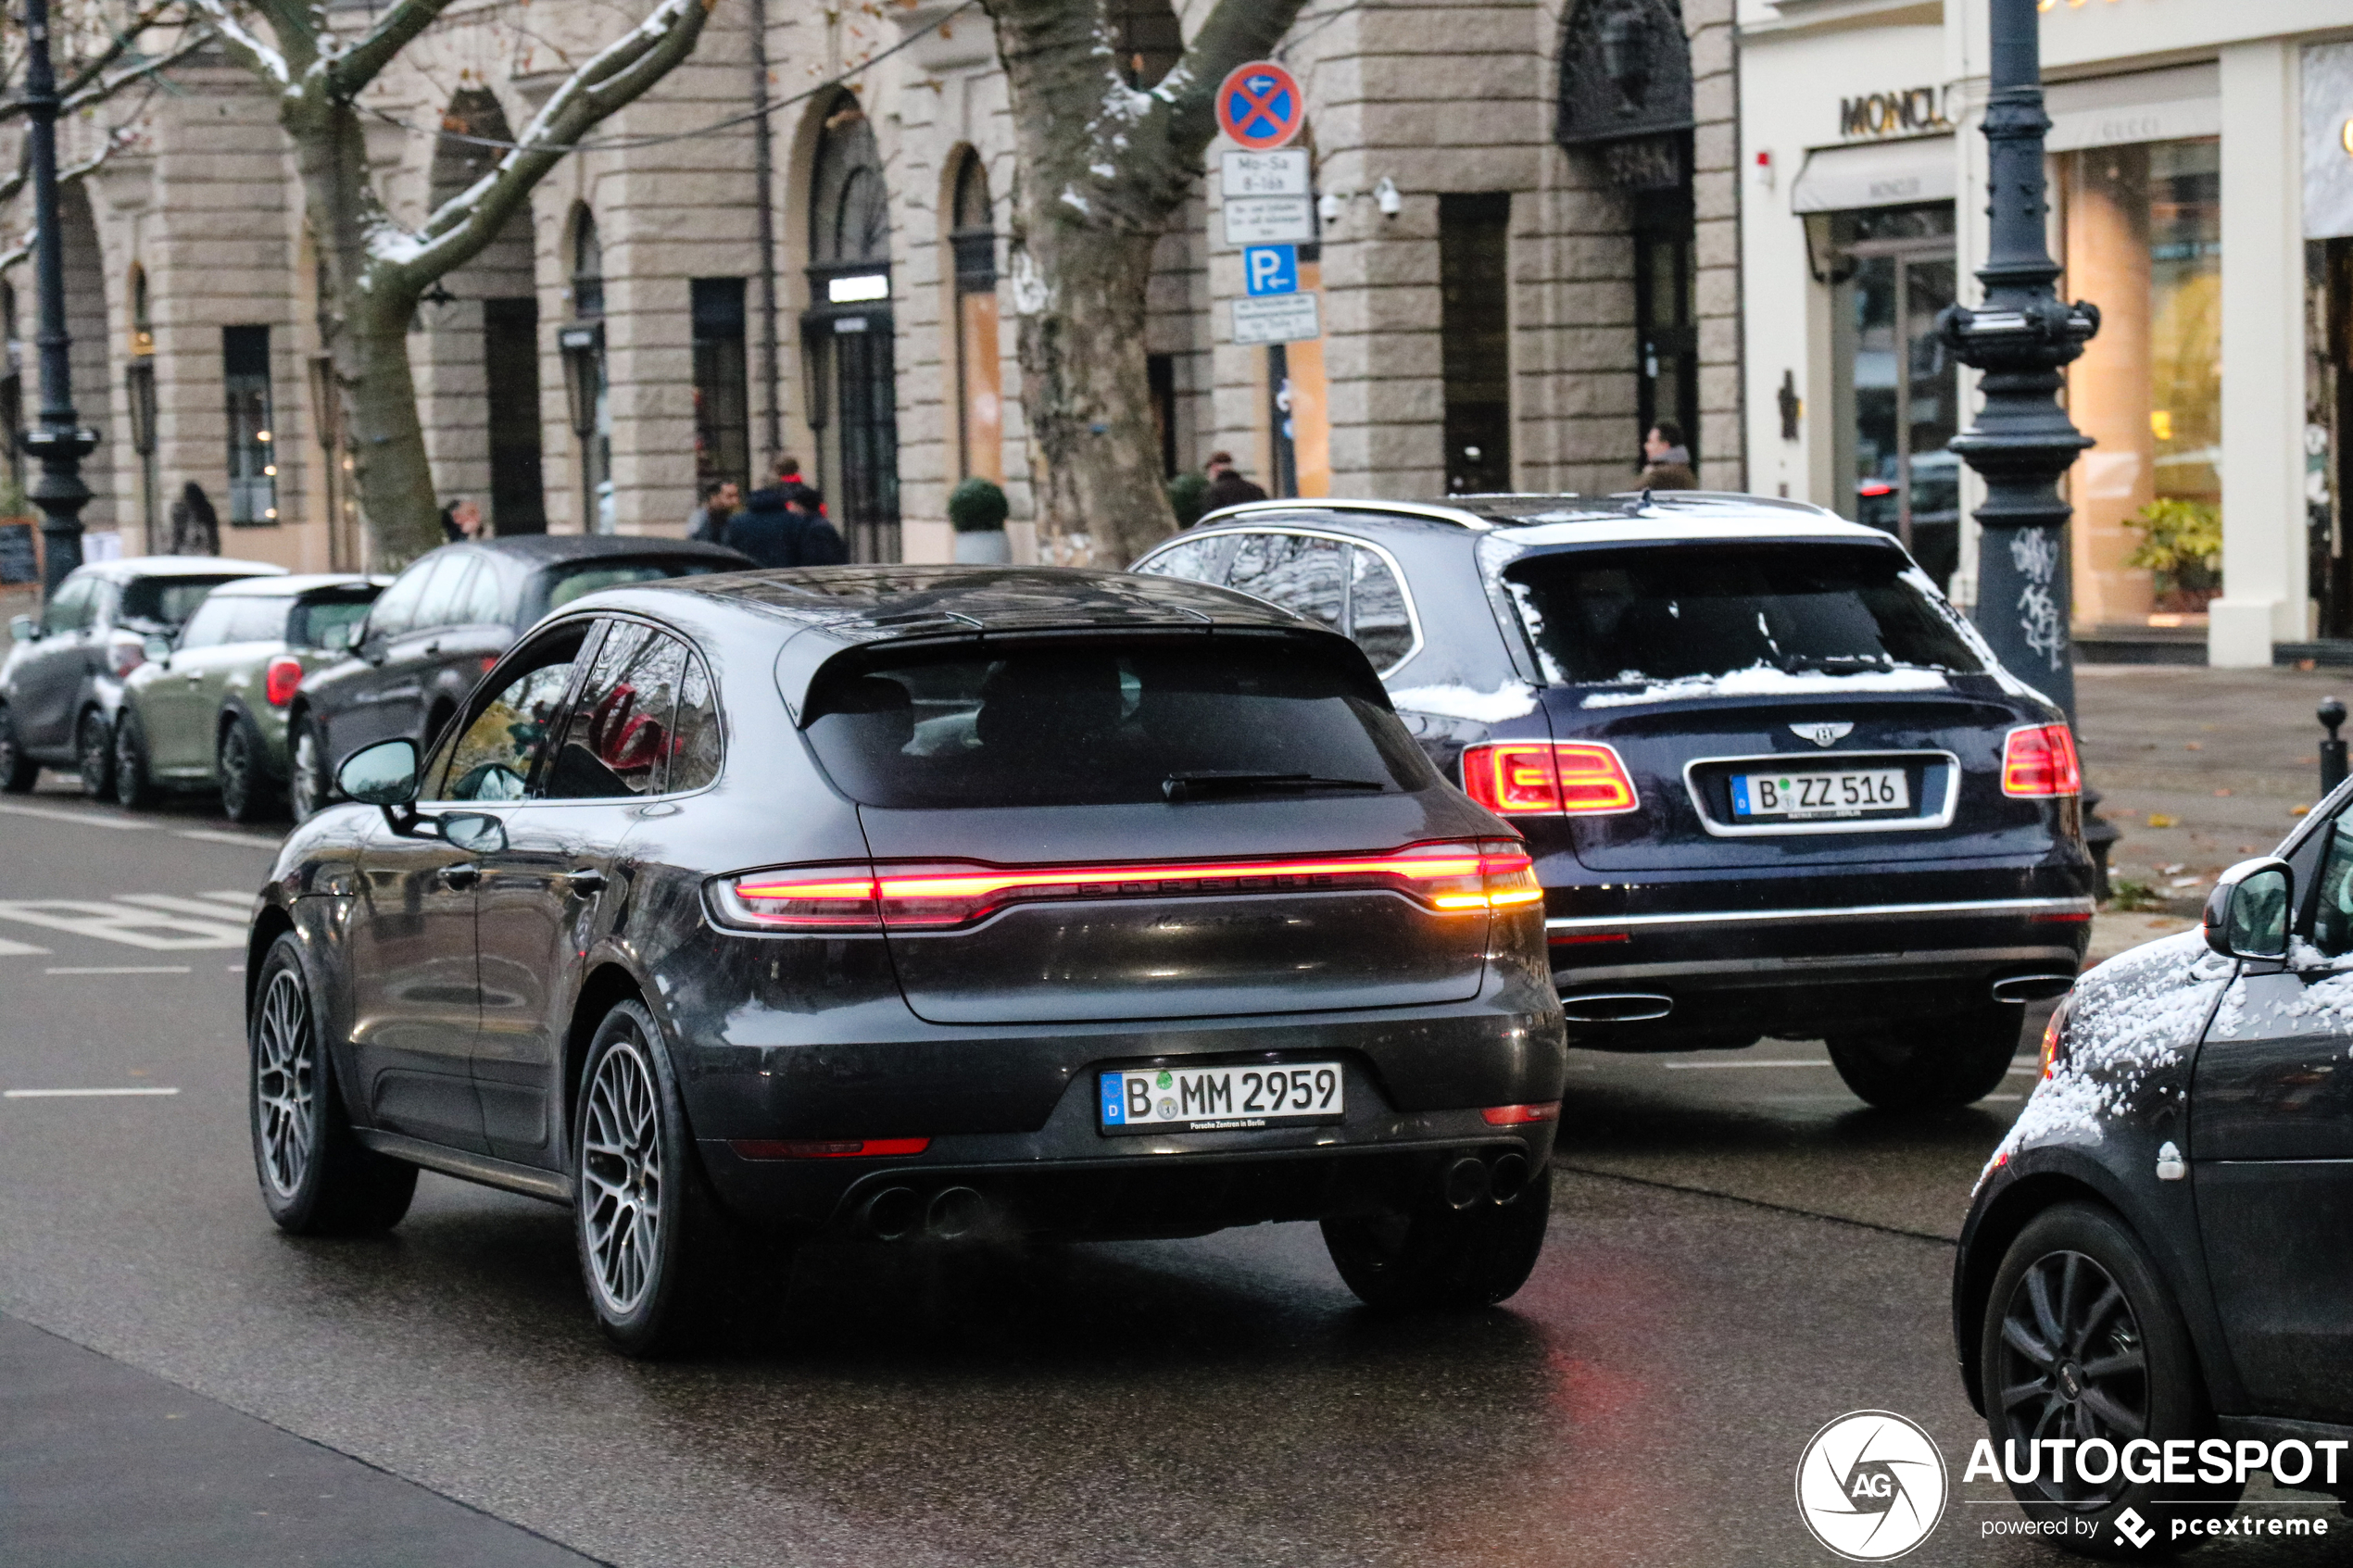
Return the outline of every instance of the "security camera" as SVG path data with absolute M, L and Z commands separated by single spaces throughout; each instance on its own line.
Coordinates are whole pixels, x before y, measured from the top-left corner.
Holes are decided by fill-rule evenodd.
M 1385 217 L 1394 217 L 1402 211 L 1403 202 L 1402 195 L 1390 176 L 1383 176 L 1376 183 L 1373 193 L 1379 212 Z

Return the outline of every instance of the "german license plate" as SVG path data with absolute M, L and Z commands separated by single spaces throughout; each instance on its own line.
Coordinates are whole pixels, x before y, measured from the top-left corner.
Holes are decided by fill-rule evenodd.
M 1737 774 L 1731 780 L 1733 812 L 1736 819 L 1777 818 L 1793 821 L 1850 817 L 1908 809 L 1910 803 L 1906 772 L 1900 768 L 1837 771 Z
M 1099 1081 L 1099 1129 L 1106 1135 L 1159 1131 L 1210 1132 L 1339 1123 L 1344 1114 L 1344 1085 L 1341 1067 L 1333 1061 L 1175 1069 L 1134 1069 L 1102 1073 Z

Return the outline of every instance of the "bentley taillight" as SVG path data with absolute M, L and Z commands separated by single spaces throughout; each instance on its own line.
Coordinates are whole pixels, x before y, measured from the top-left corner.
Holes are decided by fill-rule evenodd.
M 2006 738 L 2003 777 L 2004 794 L 2014 797 L 2036 797 L 2075 795 L 2080 792 L 2082 780 L 2079 758 L 2070 729 L 2065 723 L 2022 727 L 2010 731 Z
M 1462 756 L 1464 788 L 1472 798 L 1498 814 L 1606 815 L 1639 810 L 1639 799 L 1629 771 L 1614 747 L 1598 742 L 1488 742 L 1466 747 Z

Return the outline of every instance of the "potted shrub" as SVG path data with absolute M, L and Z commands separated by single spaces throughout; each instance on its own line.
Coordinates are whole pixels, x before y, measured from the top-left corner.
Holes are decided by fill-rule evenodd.
M 948 514 L 955 533 L 954 560 L 960 564 L 1006 564 L 1011 560 L 1010 545 L 1004 527 L 1010 507 L 1002 487 L 991 481 L 976 475 L 961 483 L 948 499 Z
M 2126 564 L 2149 569 L 2155 573 L 2157 608 L 2168 612 L 2203 612 L 2221 591 L 2221 533 L 2219 507 L 2208 502 L 2167 497 L 2151 503 L 2125 523 L 2144 536 Z

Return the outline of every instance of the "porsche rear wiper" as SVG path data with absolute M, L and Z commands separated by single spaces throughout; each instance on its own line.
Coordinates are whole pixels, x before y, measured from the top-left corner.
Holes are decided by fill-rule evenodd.
M 1311 774 L 1239 771 L 1192 771 L 1170 773 L 1162 785 L 1165 798 L 1173 804 L 1213 794 L 1289 790 L 1336 789 L 1380 792 L 1385 786 L 1377 781 L 1327 777 Z

